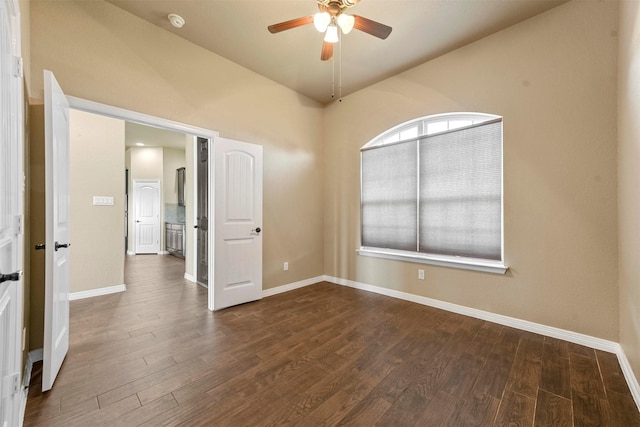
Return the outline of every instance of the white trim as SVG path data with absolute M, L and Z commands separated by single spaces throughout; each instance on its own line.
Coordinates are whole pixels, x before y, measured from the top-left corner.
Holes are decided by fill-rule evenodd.
M 621 369 L 629 387 L 633 398 L 640 411 L 640 385 L 635 375 L 627 357 L 622 348 L 622 346 L 619 346 L 619 350 L 620 351 L 616 352 Z
M 120 285 L 117 285 L 99 288 L 85 291 L 73 292 L 69 292 L 69 299 L 70 301 L 88 298 L 122 292 L 126 291 L 126 287 L 125 283 Z
M 78 110 L 92 113 L 136 123 L 188 134 L 211 138 L 220 136 L 218 132 L 154 116 L 96 102 L 71 96 L 67 96 L 71 108 Z
M 158 252 L 158 255 L 169 255 L 169 252 L 167 251 L 162 251 L 162 250 Z
M 263 298 L 275 295 L 297 289 L 318 283 L 324 281 L 328 281 L 324 278 L 328 276 L 318 276 L 316 277 L 296 282 L 275 287 L 263 290 L 262 295 Z
M 357 250 L 358 255 L 364 256 L 412 262 L 447 267 L 477 271 L 498 274 L 505 274 L 509 268 L 502 262 L 459 257 L 452 257 L 422 254 L 389 249 L 385 250 L 368 248 L 363 247 Z
M 133 256 L 131 255 L 136 255 L 136 253 L 134 251 L 128 250 L 126 251 L 126 255 Z
M 185 272 L 184 277 L 184 279 L 194 283 L 196 283 L 196 281 L 195 277 L 191 274 Z

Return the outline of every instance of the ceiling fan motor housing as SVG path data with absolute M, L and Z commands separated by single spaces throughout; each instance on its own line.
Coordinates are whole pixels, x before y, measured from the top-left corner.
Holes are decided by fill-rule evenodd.
M 341 9 L 351 7 L 357 4 L 360 0 L 317 0 L 317 3 L 322 6 L 329 7 L 330 5 L 334 5 L 340 8 Z

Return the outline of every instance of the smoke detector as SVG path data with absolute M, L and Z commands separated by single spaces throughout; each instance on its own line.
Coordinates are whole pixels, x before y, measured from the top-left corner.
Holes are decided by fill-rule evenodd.
M 182 28 L 185 23 L 185 19 L 180 16 L 176 14 L 172 13 L 168 15 L 168 18 L 172 26 L 176 28 Z

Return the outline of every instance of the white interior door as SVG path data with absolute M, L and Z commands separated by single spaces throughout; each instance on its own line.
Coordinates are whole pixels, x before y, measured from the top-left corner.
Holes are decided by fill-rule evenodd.
M 262 146 L 216 137 L 213 141 L 213 158 L 208 163 L 214 165 L 213 182 L 213 215 L 215 227 L 209 243 L 215 246 L 210 251 L 209 265 L 214 267 L 213 275 L 209 274 L 209 309 L 215 310 L 260 299 L 262 295 L 262 183 L 263 176 Z M 211 282 L 213 276 L 213 287 Z
M 158 254 L 160 250 L 161 227 L 160 226 L 160 181 L 134 181 L 134 195 L 135 245 L 135 254 Z
M 70 192 L 69 185 L 69 103 L 51 71 L 44 70 L 45 105 L 45 129 L 46 229 L 45 282 L 45 321 L 43 355 L 43 368 L 42 391 L 51 389 L 68 350 L 69 344 L 69 213 Z
M 22 79 L 16 67 L 19 53 L 19 30 L 16 26 L 19 21 L 17 1 L 1 0 L 0 5 L 0 208 L 0 426 L 6 427 L 20 424 L 20 404 L 22 400 L 20 394 L 21 351 L 23 306 L 23 284 L 21 271 L 23 264 L 22 204 L 24 192 L 23 182 L 22 128 Z

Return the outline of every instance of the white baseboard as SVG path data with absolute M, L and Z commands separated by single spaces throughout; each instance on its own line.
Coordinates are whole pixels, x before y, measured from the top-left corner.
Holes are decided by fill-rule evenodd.
M 396 298 L 480 319 L 526 331 L 563 340 L 608 352 L 616 354 L 622 370 L 635 402 L 640 410 L 640 385 L 622 348 L 619 343 L 579 333 L 524 320 L 467 307 L 434 299 L 358 282 L 325 275 L 322 280 L 329 282 Z
M 128 255 L 135 255 L 135 252 L 133 251 L 127 250 L 126 253 Z
M 69 301 L 75 300 L 82 299 L 99 296 L 126 291 L 126 284 L 120 284 L 122 285 L 117 285 L 99 288 L 85 291 L 73 292 L 69 292 Z
M 167 255 L 170 253 L 167 251 L 161 251 L 157 253 L 160 255 Z
M 185 272 L 184 276 L 184 280 L 185 279 L 191 282 L 196 283 L 196 278 L 192 275 Z
M 325 281 L 324 276 L 318 276 L 313 278 L 300 281 L 272 288 L 263 290 L 262 296 L 267 297 L 290 291 L 324 281 Z
M 637 379 L 630 364 L 628 359 L 621 346 L 620 345 L 620 350 L 616 353 L 624 376 L 630 389 L 632 395 L 637 406 L 640 411 L 640 384 Z

